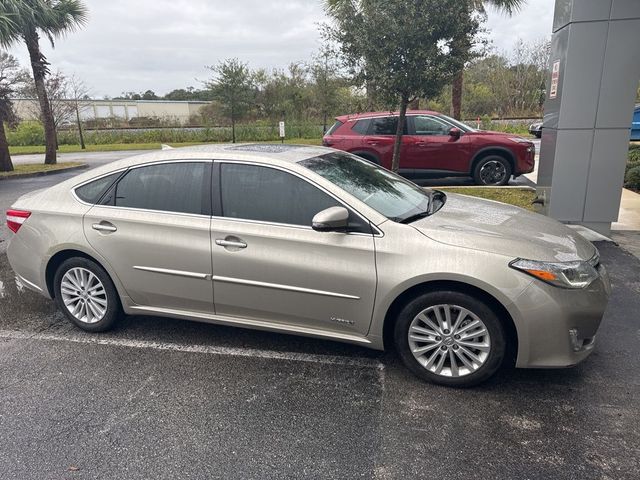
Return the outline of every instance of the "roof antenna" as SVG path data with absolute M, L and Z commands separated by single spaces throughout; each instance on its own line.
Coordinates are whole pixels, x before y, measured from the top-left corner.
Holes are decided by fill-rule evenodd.
M 165 144 L 161 144 L 161 150 L 168 150 L 175 149 L 169 145 Z

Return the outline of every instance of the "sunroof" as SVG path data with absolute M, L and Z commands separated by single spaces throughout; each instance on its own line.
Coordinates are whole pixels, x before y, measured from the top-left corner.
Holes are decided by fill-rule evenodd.
M 240 145 L 227 148 L 230 150 L 255 152 L 266 153 L 282 153 L 291 150 L 305 147 L 300 145 L 276 144 L 250 144 L 246 145 Z

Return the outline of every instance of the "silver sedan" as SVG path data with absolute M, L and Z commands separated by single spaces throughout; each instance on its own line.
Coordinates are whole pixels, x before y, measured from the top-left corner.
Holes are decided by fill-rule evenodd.
M 279 145 L 223 145 L 161 151 L 117 161 L 46 189 L 22 196 L 7 213 L 8 226 L 15 232 L 8 248 L 8 258 L 20 282 L 56 302 L 71 322 L 86 331 L 99 332 L 112 328 L 120 314 L 164 316 L 336 340 L 382 350 L 394 346 L 407 368 L 423 379 L 451 386 L 470 386 L 490 378 L 505 361 L 526 368 L 573 366 L 590 355 L 610 292 L 610 283 L 593 244 L 554 220 L 500 203 L 424 189 L 359 157 L 325 148 Z

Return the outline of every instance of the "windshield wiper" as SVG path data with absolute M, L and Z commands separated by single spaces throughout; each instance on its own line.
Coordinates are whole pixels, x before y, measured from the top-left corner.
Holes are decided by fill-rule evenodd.
M 427 209 L 427 211 L 421 212 L 410 216 L 401 220 L 400 223 L 404 224 L 408 224 L 413 222 L 422 218 L 424 218 L 430 215 L 430 213 Z

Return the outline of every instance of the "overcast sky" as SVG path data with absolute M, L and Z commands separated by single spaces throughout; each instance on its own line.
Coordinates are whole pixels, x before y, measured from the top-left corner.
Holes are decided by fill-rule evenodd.
M 150 89 L 162 95 L 173 89 L 191 86 L 200 87 L 199 80 L 207 79 L 209 72 L 203 68 L 226 58 L 237 57 L 255 67 L 285 67 L 292 61 L 309 59 L 319 44 L 318 24 L 325 20 L 321 0 L 283 0 L 276 2 L 256 0 L 85 0 L 90 12 L 90 19 L 86 28 L 58 41 L 54 50 L 43 40 L 41 44 L 53 68 L 78 75 L 88 85 L 93 97 L 115 96 L 124 91 L 142 91 Z M 495 48 L 509 51 L 517 38 L 533 41 L 551 35 L 554 0 L 529 0 L 528 6 L 511 18 L 490 10 L 487 27 Z M 28 66 L 28 58 L 25 45 L 18 45 L 10 51 Z

